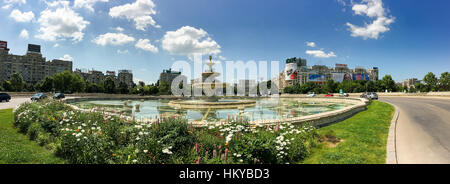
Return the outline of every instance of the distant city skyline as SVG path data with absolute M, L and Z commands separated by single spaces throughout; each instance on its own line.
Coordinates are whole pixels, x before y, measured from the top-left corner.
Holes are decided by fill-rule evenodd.
M 0 40 L 7 41 L 12 54 L 22 55 L 26 53 L 28 43 L 42 45 L 42 55 L 48 59 L 58 59 L 73 60 L 73 68 L 95 69 L 101 71 L 127 69 L 132 70 L 135 80 L 154 84 L 163 70 L 169 69 L 176 60 L 192 60 L 193 53 L 200 52 L 206 56 L 212 54 L 217 61 L 280 61 L 280 70 L 284 69 L 284 63 L 287 58 L 300 57 L 308 60 L 308 65 L 324 65 L 331 67 L 338 63 L 347 64 L 351 69 L 360 66 L 365 68 L 380 67 L 380 78 L 389 73 L 397 83 L 410 78 L 422 79 L 428 72 L 432 72 L 438 77 L 450 68 L 450 36 L 450 22 L 444 20 L 450 17 L 450 13 L 446 10 L 450 5 L 450 1 L 440 0 L 430 2 L 414 0 L 406 2 L 391 0 L 334 0 L 326 2 L 307 0 L 256 1 L 218 0 L 214 1 L 202 0 L 183 1 L 167 0 L 137 0 L 115 1 L 104 0 L 84 1 L 55 1 L 49 0 L 29 1 L 23 0 L 19 1 L 3 0 L 0 4 L 0 20 L 5 25 L 0 31 Z

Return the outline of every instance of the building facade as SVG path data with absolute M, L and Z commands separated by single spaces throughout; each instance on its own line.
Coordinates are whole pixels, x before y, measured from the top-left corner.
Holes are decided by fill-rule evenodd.
M 285 87 L 294 85 L 299 84 L 304 84 L 308 82 L 312 82 L 320 84 L 324 84 L 328 79 L 332 79 L 336 82 L 340 82 L 358 80 L 377 81 L 379 72 L 378 67 L 374 67 L 368 70 L 362 67 L 358 67 L 351 69 L 345 64 L 336 64 L 335 67 L 329 67 L 322 65 L 307 66 L 307 62 L 305 59 L 297 58 L 291 58 L 286 60 L 286 66 L 275 79 L 271 79 L 278 82 L 279 91 L 283 91 Z
M 63 60 L 55 59 L 51 61 L 46 61 L 46 58 L 42 56 L 41 51 L 40 45 L 29 44 L 27 52 L 25 55 L 14 55 L 9 53 L 9 49 L 7 47 L 7 41 L 0 41 L 0 81 L 10 80 L 12 74 L 17 73 L 21 74 L 25 82 L 29 84 L 33 84 L 39 82 L 47 76 L 52 76 L 60 72 L 64 71 L 68 71 L 72 72 L 72 61 L 67 61 Z
M 116 86 L 118 86 L 121 82 L 125 83 L 128 87 L 130 89 L 134 87 L 133 76 L 132 71 L 130 70 L 119 70 L 117 77 L 115 74 L 115 71 L 106 71 L 105 75 L 102 71 L 94 70 L 88 70 L 88 71 L 80 69 L 76 69 L 73 73 L 80 75 L 85 81 L 90 83 L 101 84 L 106 77 L 111 77 L 113 80 Z
M 170 85 L 172 84 L 173 80 L 177 77 L 181 75 L 181 72 L 177 71 L 173 71 L 170 69 L 166 70 L 162 70 L 164 71 L 160 74 L 159 80 L 160 84 L 161 82 L 165 82 L 169 84 Z

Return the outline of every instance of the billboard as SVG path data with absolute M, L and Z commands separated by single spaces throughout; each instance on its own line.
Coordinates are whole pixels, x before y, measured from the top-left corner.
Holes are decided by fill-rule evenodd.
M 295 63 L 287 63 L 285 67 L 285 80 L 296 80 L 298 76 L 298 71 L 297 64 Z
M 6 49 L 7 47 L 7 42 L 5 41 L 0 41 L 0 48 L 2 48 Z
M 326 80 L 326 75 L 316 74 L 310 74 L 309 77 L 309 81 L 311 82 L 315 82 L 319 83 L 326 82 L 327 78 Z
M 364 80 L 369 81 L 370 77 L 369 79 L 369 75 L 365 74 L 353 74 L 353 80 Z
M 340 82 L 341 84 L 344 80 L 345 73 L 332 73 L 332 77 L 335 82 Z
M 342 80 L 347 81 L 352 81 L 353 79 L 352 74 L 348 73 L 345 73 L 344 75 L 344 79 Z

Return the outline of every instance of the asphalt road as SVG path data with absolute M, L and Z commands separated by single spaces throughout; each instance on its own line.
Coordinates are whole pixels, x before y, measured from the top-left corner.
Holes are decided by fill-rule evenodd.
M 399 116 L 396 129 L 396 139 L 397 159 L 399 164 L 450 164 L 450 98 L 425 98 L 403 97 L 380 97 L 380 100 L 391 103 L 397 106 L 399 110 Z
M 0 109 L 5 109 L 14 108 L 19 105 L 25 102 L 31 101 L 30 98 L 32 97 L 12 97 L 12 99 L 8 102 L 2 101 L 4 102 L 0 102 Z

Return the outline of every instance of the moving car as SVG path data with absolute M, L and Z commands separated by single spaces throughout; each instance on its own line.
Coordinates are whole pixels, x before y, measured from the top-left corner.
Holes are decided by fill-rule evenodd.
M 374 92 L 367 92 L 365 93 L 364 93 L 359 97 L 364 98 L 375 100 L 373 99 L 378 100 L 378 95 Z
M 0 102 L 4 102 L 3 101 L 9 102 L 11 100 L 11 96 L 9 94 L 5 93 L 0 93 Z
M 344 94 L 340 94 L 340 97 L 349 97 L 349 94 L 347 93 L 342 93 Z
M 53 97 L 53 99 L 64 99 L 65 97 L 64 93 L 56 93 Z
M 326 97 L 331 97 L 335 96 L 331 93 L 329 93 L 324 96 Z
M 44 99 L 48 98 L 47 97 L 47 95 L 43 93 L 38 93 L 33 96 L 31 98 L 32 101 L 38 101 Z
M 313 91 L 311 94 L 311 92 L 307 94 L 306 97 L 316 97 L 316 95 Z

